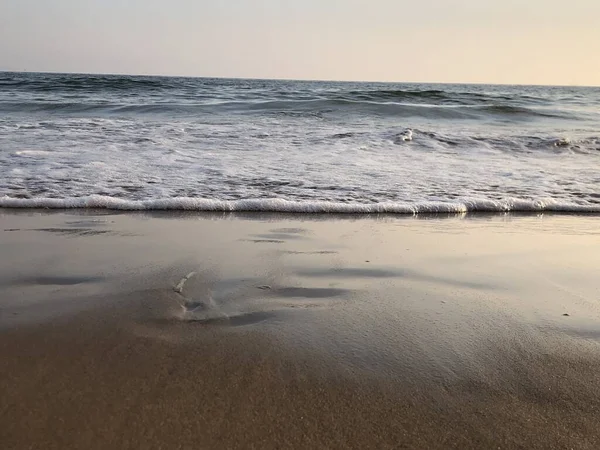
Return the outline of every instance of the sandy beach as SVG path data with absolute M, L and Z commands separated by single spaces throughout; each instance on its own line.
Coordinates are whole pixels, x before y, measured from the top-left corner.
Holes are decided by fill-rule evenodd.
M 104 211 L 24 211 L 0 209 L 0 440 L 2 449 L 33 449 L 364 448 L 459 449 L 518 448 L 596 449 L 600 447 L 600 237 L 597 217 L 568 215 L 364 216 L 165 213 L 111 213 Z

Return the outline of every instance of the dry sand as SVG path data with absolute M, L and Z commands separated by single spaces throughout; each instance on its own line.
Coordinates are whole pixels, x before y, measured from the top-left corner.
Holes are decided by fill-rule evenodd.
M 3 449 L 212 448 L 600 448 L 600 236 L 595 217 L 551 216 L 505 216 L 398 218 L 323 217 L 259 215 L 135 214 L 19 212 L 0 210 L 0 442 Z

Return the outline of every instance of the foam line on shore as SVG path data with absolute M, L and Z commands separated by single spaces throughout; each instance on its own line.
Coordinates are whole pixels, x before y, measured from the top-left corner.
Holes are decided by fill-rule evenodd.
M 600 213 L 600 204 L 563 202 L 555 199 L 519 199 L 511 198 L 503 200 L 472 198 L 463 199 L 455 202 L 442 202 L 438 201 L 416 202 L 348 203 L 322 201 L 294 201 L 282 199 L 265 199 L 225 200 L 183 197 L 142 200 L 131 200 L 95 195 L 85 197 L 57 198 L 34 198 L 24 199 L 5 196 L 0 198 L 0 208 L 47 209 L 95 209 L 137 211 L 151 211 L 155 210 L 223 212 L 261 212 L 319 214 L 398 214 L 443 213 L 504 212 L 545 212 L 588 213 Z

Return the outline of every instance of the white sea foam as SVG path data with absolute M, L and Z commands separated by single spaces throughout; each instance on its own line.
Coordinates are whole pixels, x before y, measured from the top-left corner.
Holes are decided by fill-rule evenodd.
M 240 200 L 234 201 L 188 198 L 183 197 L 140 201 L 119 199 L 111 197 L 93 195 L 86 197 L 58 199 L 52 198 L 15 199 L 7 196 L 0 198 L 0 208 L 98 209 L 135 211 L 170 210 L 177 211 L 222 212 L 264 212 L 287 213 L 328 214 L 405 214 L 438 213 L 497 212 L 559 212 L 600 213 L 600 204 L 580 204 L 561 202 L 552 199 L 540 200 L 531 200 L 509 199 L 500 201 L 485 199 L 466 199 L 454 202 L 429 202 L 413 203 L 391 202 L 364 204 L 360 203 L 341 203 L 321 201 L 291 201 L 279 199 Z
M 52 153 L 48 151 L 34 150 L 23 150 L 14 152 L 14 156 L 31 157 L 42 156 L 46 156 L 51 154 Z
M 398 136 L 399 140 L 406 142 L 412 141 L 413 139 L 413 130 L 409 128 L 410 129 L 407 129 Z

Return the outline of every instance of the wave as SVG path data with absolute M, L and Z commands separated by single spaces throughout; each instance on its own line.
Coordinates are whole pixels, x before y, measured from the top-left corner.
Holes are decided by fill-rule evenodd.
M 59 113 L 80 113 L 109 112 L 115 107 L 105 103 L 63 102 L 34 101 L 32 102 L 0 102 L 0 111 L 7 113 L 29 113 L 36 112 Z
M 246 114 L 295 115 L 335 114 L 337 112 L 367 114 L 395 117 L 417 117 L 454 120 L 492 117 L 521 119 L 541 117 L 548 118 L 573 119 L 574 116 L 555 111 L 499 104 L 473 106 L 396 103 L 380 103 L 372 101 L 349 100 L 341 99 L 241 101 L 204 102 L 200 101 L 127 103 L 55 101 L 0 102 L 0 111 L 8 114 L 38 112 L 63 114 L 150 115 L 163 114 L 189 116 L 201 114 L 212 114 L 218 112 L 226 112 Z
M 44 74 L 43 77 L 33 77 L 26 74 L 15 74 L 15 76 L 5 76 L 0 78 L 0 86 L 15 89 L 23 88 L 30 92 L 36 93 L 65 92 L 77 92 L 112 91 L 127 92 L 133 89 L 152 90 L 164 90 L 173 86 L 169 78 L 153 77 L 145 77 L 141 76 L 135 77 L 128 77 L 112 75 L 96 75 Z
M 493 114 L 508 115 L 514 115 L 535 116 L 553 118 L 568 118 L 568 116 L 557 112 L 553 112 L 549 111 L 509 105 L 503 104 L 495 104 L 491 105 L 485 106 L 480 109 Z
M 465 199 L 454 202 L 391 202 L 363 204 L 320 201 L 292 201 L 280 199 L 218 200 L 185 197 L 145 200 L 129 200 L 97 195 L 83 197 L 57 198 L 13 198 L 6 196 L 0 198 L 0 208 L 61 209 L 98 209 L 122 211 L 187 211 L 210 212 L 257 212 L 319 214 L 387 214 L 410 215 L 433 213 L 451 213 L 539 212 L 586 213 L 600 213 L 600 204 L 582 204 L 563 202 L 553 199 L 541 199 L 537 200 L 517 199 L 496 200 L 490 199 Z
M 531 95 L 512 96 L 507 94 L 486 92 L 476 92 L 451 88 L 447 90 L 436 88 L 371 88 L 342 90 L 338 88 L 320 89 L 316 91 L 311 90 L 312 85 L 305 82 L 290 82 L 295 89 L 281 90 L 281 82 L 265 80 L 242 80 L 172 77 L 66 74 L 42 74 L 0 73 L 0 86 L 8 89 L 25 90 L 30 93 L 59 93 L 63 94 L 76 93 L 114 93 L 140 94 L 171 90 L 170 96 L 181 92 L 193 96 L 201 95 L 208 90 L 214 94 L 214 88 L 235 88 L 238 95 L 242 93 L 255 100 L 302 98 L 313 99 L 368 101 L 410 101 L 418 103 L 434 102 L 440 104 L 473 105 L 502 101 L 507 102 L 523 101 L 535 103 L 547 103 L 544 98 Z
M 396 119 L 409 118 L 423 118 L 428 120 L 521 122 L 554 119 L 597 123 L 599 115 L 595 105 L 600 104 L 600 90 L 561 88 L 543 88 L 507 86 L 359 83 L 284 81 L 103 75 L 14 73 L 0 72 L 0 115 L 27 114 L 74 116 L 131 116 L 189 118 L 203 115 L 228 114 L 246 114 L 302 118 L 325 118 L 338 115 L 371 116 Z
M 497 94 L 488 94 L 473 92 L 451 91 L 446 91 L 438 89 L 413 90 L 407 89 L 381 89 L 377 90 L 373 90 L 351 91 L 340 97 L 346 99 L 380 101 L 410 101 L 420 103 L 436 102 L 436 104 L 475 105 L 479 105 L 491 102 L 513 102 L 516 100 L 524 100 L 537 103 L 542 103 L 546 102 L 542 98 L 529 96 L 519 96 L 518 99 L 507 95 Z

